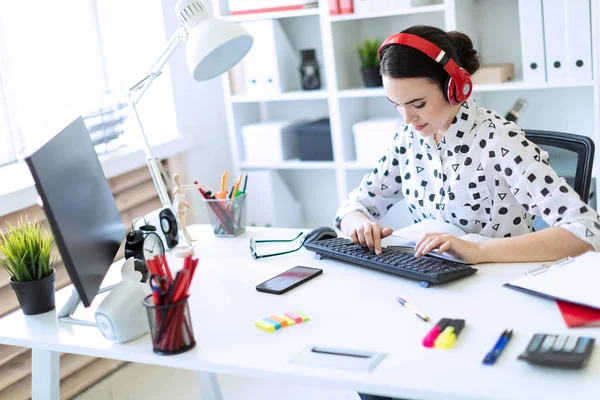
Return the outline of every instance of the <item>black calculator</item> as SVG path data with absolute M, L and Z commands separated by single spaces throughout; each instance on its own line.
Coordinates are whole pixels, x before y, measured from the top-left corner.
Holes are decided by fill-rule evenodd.
M 531 364 L 560 368 L 577 369 L 582 368 L 589 358 L 594 345 L 595 339 L 587 337 L 566 336 L 547 334 L 535 334 L 531 340 L 525 352 L 517 358 L 526 361 Z

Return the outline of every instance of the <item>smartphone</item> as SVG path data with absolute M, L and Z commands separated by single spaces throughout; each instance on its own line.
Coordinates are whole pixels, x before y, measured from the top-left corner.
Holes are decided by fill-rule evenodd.
M 257 291 L 275 294 L 282 294 L 304 283 L 321 274 L 324 271 L 321 269 L 302 266 L 296 266 L 256 286 Z

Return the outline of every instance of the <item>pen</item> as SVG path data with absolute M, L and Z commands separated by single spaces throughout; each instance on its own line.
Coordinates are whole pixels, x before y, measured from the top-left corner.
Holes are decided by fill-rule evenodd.
M 496 343 L 490 352 L 488 353 L 483 361 L 484 364 L 489 365 L 493 365 L 504 349 L 512 336 L 512 330 L 505 330 L 501 335 Z
M 244 179 L 244 184 L 242 192 L 245 193 L 246 191 L 246 187 L 248 178 L 248 174 L 246 171 L 246 175 Z
M 415 309 L 414 307 L 403 299 L 399 297 L 396 297 L 398 301 L 402 305 L 410 310 L 414 313 L 425 322 L 429 322 L 430 318 L 424 314 Z

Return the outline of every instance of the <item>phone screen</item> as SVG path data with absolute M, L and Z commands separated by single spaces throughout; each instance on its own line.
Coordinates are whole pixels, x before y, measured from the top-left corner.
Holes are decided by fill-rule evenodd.
M 299 266 L 295 267 L 262 283 L 255 288 L 260 291 L 264 291 L 272 293 L 282 293 L 296 286 L 305 281 L 309 280 L 313 277 L 322 273 L 321 269 Z

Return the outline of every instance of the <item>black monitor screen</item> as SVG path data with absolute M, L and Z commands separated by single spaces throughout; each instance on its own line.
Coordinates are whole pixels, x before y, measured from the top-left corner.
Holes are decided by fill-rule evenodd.
M 34 179 L 38 193 L 43 203 L 43 207 L 57 246 L 68 273 L 84 305 L 88 307 L 94 298 L 125 236 L 125 228 L 83 119 L 79 117 L 25 160 Z

